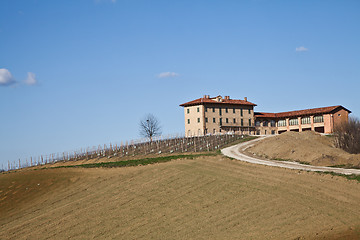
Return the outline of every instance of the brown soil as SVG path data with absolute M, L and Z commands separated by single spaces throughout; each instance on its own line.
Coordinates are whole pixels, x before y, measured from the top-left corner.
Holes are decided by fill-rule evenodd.
M 273 159 L 291 160 L 310 163 L 311 165 L 322 166 L 328 166 L 345 165 L 349 166 L 360 167 L 360 154 L 350 154 L 338 148 L 334 147 L 333 137 L 329 136 L 322 136 L 314 132 L 307 131 L 305 132 L 286 132 L 280 135 L 262 140 L 254 144 L 254 146 L 250 147 L 246 150 L 249 153 L 262 157 Z
M 177 160 L 166 163 L 124 168 L 100 169 L 48 169 L 4 174 L 0 175 L 0 239 L 360 239 L 360 183 L 335 176 L 254 165 L 219 156 L 198 158 L 193 160 Z

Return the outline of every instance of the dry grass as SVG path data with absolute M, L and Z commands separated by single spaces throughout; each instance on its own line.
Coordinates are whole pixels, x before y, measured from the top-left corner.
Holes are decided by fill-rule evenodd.
M 343 166 L 359 168 L 360 166 L 360 154 L 350 154 L 341 149 L 334 147 L 334 137 L 322 136 L 321 135 L 311 131 L 301 132 L 302 133 L 294 132 L 286 132 L 280 135 L 263 140 L 257 143 L 252 147 L 248 148 L 246 152 L 271 159 L 283 159 L 301 162 L 319 166 Z
M 103 169 L 51 169 L 12 173 L 0 175 L 0 239 L 231 239 L 360 239 L 360 183 L 340 177 L 253 165 L 219 156 L 198 158 L 193 160 L 176 160 L 166 163 L 135 167 Z

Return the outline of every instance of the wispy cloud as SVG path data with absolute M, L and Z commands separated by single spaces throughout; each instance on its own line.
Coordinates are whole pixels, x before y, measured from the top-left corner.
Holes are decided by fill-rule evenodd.
M 26 83 L 24 84 L 31 85 L 35 85 L 39 82 L 36 80 L 35 74 L 31 72 L 28 72 L 27 75 L 27 77 L 24 82 Z
M 179 74 L 174 72 L 164 72 L 160 73 L 156 76 L 159 78 L 169 78 L 179 76 Z
M 0 69 L 0 86 L 9 86 L 15 84 L 16 82 L 15 78 L 13 77 L 9 70 L 8 70 L 4 68 L 2 69 Z
M 305 52 L 309 50 L 309 49 L 303 46 L 299 46 L 301 47 L 296 47 L 295 51 L 298 52 Z

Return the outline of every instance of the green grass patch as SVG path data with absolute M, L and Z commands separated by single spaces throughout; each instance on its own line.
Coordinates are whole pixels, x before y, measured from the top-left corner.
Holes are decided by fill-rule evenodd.
M 353 174 L 349 175 L 337 173 L 331 172 L 324 172 L 316 171 L 316 173 L 323 174 L 329 174 L 333 176 L 339 176 L 347 178 L 349 180 L 354 180 L 360 182 L 360 175 Z
M 86 164 L 72 165 L 65 166 L 49 167 L 52 168 L 105 168 L 122 167 L 137 166 L 142 165 L 146 165 L 150 164 L 167 162 L 176 159 L 193 159 L 198 157 L 207 156 L 212 156 L 219 155 L 216 153 L 207 153 L 203 154 L 193 154 L 187 155 L 183 154 L 179 155 L 172 155 L 168 156 L 151 158 L 147 158 L 132 160 L 121 161 L 109 162 L 103 162 Z
M 291 159 L 287 159 L 275 158 L 271 160 L 282 161 L 295 162 L 305 165 L 310 165 L 310 163 L 302 161 L 293 160 Z
M 337 165 L 327 166 L 330 167 L 337 168 L 352 169 L 360 169 L 360 166 L 355 166 L 351 164 L 340 164 L 342 165 Z

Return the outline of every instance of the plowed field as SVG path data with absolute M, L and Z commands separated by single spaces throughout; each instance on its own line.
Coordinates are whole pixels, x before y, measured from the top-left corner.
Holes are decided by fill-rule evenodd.
M 360 239 L 360 184 L 356 181 L 349 181 L 342 177 L 255 165 L 233 160 L 219 156 L 182 160 L 176 160 L 165 163 L 134 167 L 103 169 L 52 169 L 0 174 L 0 239 Z

